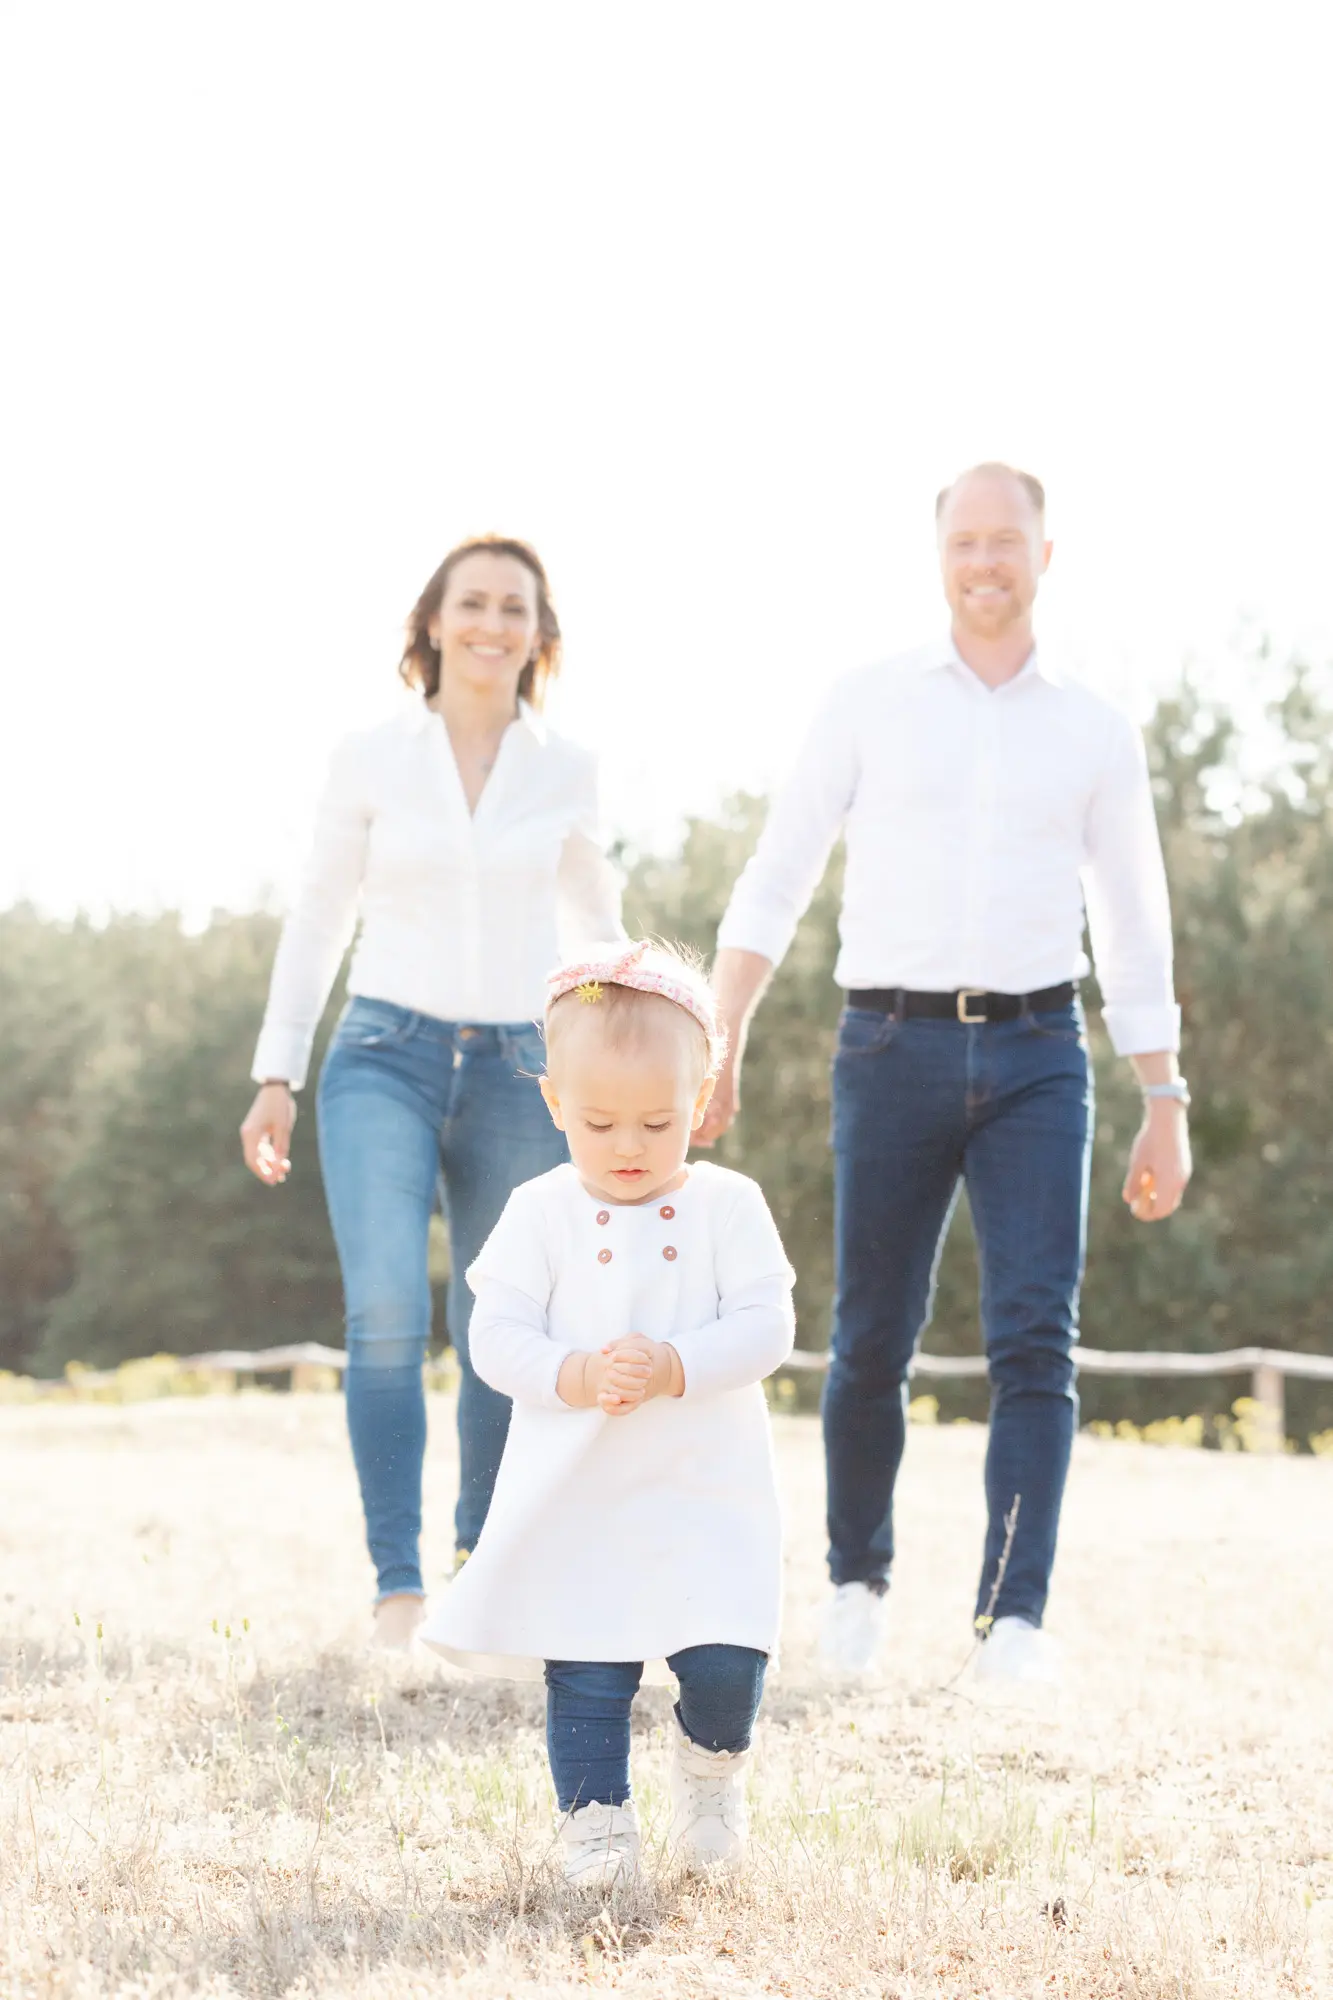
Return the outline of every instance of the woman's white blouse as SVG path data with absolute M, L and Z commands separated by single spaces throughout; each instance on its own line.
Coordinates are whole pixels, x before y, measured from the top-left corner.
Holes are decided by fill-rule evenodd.
M 304 1083 L 315 1032 L 360 912 L 361 930 L 348 975 L 348 991 L 444 1019 L 477 1023 L 518 1023 L 540 1015 L 548 971 L 592 946 L 622 935 L 619 886 L 599 840 L 595 759 L 551 730 L 525 703 L 504 736 L 474 816 L 470 814 L 445 725 L 423 702 L 411 712 L 348 738 L 334 755 L 303 880 L 280 940 L 252 1075 Z
M 521 1679 L 538 1673 L 544 1659 L 659 1662 L 688 1646 L 725 1642 L 771 1653 L 777 1642 L 781 1600 L 781 1521 L 767 1410 L 760 1382 L 786 1359 L 793 1343 L 792 1272 L 762 1193 L 754 1181 L 710 1163 L 700 1163 L 679 1191 L 634 1207 L 598 1202 L 568 1164 L 517 1188 L 467 1278 L 477 1298 L 469 1334 L 472 1363 L 484 1380 L 515 1399 L 511 1426 L 486 1526 L 471 1557 L 422 1628 L 427 1643 L 462 1664 Z M 686 1387 L 682 1398 L 657 1397 L 625 1417 L 569 1408 L 554 1391 L 560 1363 L 570 1351 L 594 1349 L 633 1332 L 672 1342 L 681 1358 Z

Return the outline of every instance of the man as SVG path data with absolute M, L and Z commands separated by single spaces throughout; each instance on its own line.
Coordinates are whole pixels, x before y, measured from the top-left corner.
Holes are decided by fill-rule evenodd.
M 952 632 L 918 653 L 853 673 L 836 685 L 737 885 L 720 931 L 715 981 L 732 1048 L 701 1137 L 716 1138 L 736 1116 L 747 1023 L 845 827 L 846 876 L 836 977 L 847 992 L 832 1080 L 837 1292 L 824 1409 L 832 1595 L 822 1633 L 826 1662 L 841 1673 L 867 1672 L 882 1640 L 893 1545 L 892 1497 L 904 1443 L 907 1369 L 929 1315 L 937 1259 L 960 1184 L 966 1185 L 980 1256 L 982 1326 L 992 1393 L 985 1489 L 989 1519 L 977 1602 L 983 1676 L 1049 1682 L 1057 1670 L 1042 1627 L 1077 1411 L 1074 1361 L 1093 1103 L 1078 995 L 1085 905 L 1112 1046 L 1131 1061 L 1144 1092 L 1144 1117 L 1131 1154 L 1123 1195 L 1138 1220 L 1160 1221 L 1177 1209 L 1190 1175 L 1186 1089 L 1177 1069 L 1170 915 L 1141 736 L 1125 716 L 1063 675 L 1034 648 L 1032 608 L 1050 557 L 1040 482 L 1003 464 L 981 464 L 962 474 L 937 499 L 937 543 Z

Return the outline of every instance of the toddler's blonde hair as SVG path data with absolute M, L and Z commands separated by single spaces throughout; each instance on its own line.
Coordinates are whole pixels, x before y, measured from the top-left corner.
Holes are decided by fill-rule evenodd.
M 580 1024 L 599 1033 L 609 1048 L 639 1047 L 656 1027 L 687 1037 L 697 1055 L 699 1080 L 718 1074 L 725 1055 L 726 1037 L 719 1023 L 701 955 L 686 946 L 663 940 L 644 940 L 631 946 L 610 947 L 606 953 L 553 973 L 545 1020 L 548 1069 L 571 1033 Z

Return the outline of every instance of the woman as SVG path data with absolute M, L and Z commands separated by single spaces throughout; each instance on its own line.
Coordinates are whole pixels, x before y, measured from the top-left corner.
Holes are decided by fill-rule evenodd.
M 510 1405 L 475 1376 L 467 1351 L 471 1297 L 463 1277 L 517 1186 L 567 1157 L 537 1089 L 543 1051 L 536 1022 L 550 965 L 621 931 L 618 886 L 597 838 L 594 760 L 544 726 L 542 699 L 559 666 L 562 640 L 544 568 L 526 543 L 488 535 L 455 547 L 428 582 L 410 618 L 400 674 L 423 697 L 410 714 L 349 739 L 335 755 L 303 884 L 280 941 L 253 1073 L 261 1086 L 241 1132 L 247 1166 L 269 1186 L 287 1178 L 290 1137 L 315 1031 L 360 910 L 361 930 L 348 977 L 349 1001 L 324 1064 L 317 1094 L 320 1160 L 347 1301 L 347 1419 L 377 1577 L 376 1643 L 406 1648 L 423 1613 L 419 1542 L 426 1423 L 421 1369 L 431 1328 L 426 1236 L 438 1186 L 451 1237 L 448 1329 L 460 1363 L 457 1561 L 473 1547 L 485 1517 L 507 1430 Z

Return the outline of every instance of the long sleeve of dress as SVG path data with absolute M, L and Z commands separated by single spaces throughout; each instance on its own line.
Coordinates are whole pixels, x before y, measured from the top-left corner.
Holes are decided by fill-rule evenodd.
M 681 1358 L 687 1396 L 714 1394 L 761 1381 L 783 1363 L 793 1346 L 795 1323 L 788 1280 L 776 1275 L 727 1300 L 716 1319 L 691 1332 L 670 1337 Z M 550 1339 L 545 1311 L 523 1291 L 494 1280 L 480 1280 L 469 1335 L 470 1355 L 477 1374 L 493 1389 L 519 1403 L 555 1410 L 570 1408 L 558 1394 L 557 1384 L 561 1366 L 574 1347 Z
M 283 1077 L 297 1090 L 305 1083 L 315 1033 L 355 927 L 366 858 L 369 822 L 362 781 L 358 739 L 352 738 L 336 751 L 317 811 L 312 842 L 299 890 L 282 930 L 270 984 L 268 1003 L 251 1070 L 255 1081 Z
M 473 1367 L 489 1387 L 519 1403 L 559 1410 L 569 1408 L 559 1396 L 556 1385 L 562 1363 L 573 1348 L 549 1338 L 546 1310 L 524 1291 L 495 1279 L 479 1278 L 469 1334 L 469 1349 Z
M 713 1252 L 719 1304 L 716 1318 L 670 1338 L 681 1360 L 687 1398 L 744 1387 L 764 1379 L 789 1356 L 794 1342 L 795 1320 L 791 1296 L 794 1275 L 759 1185 L 738 1177 L 735 1197 L 725 1216 L 719 1219 Z
M 789 1274 L 774 1274 L 722 1299 L 717 1319 L 670 1339 L 681 1359 L 687 1399 L 745 1387 L 763 1380 L 785 1361 L 794 1346 L 795 1320 Z

